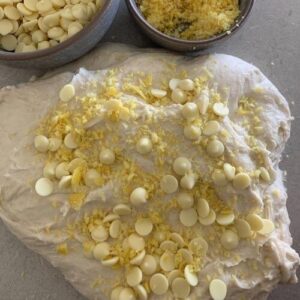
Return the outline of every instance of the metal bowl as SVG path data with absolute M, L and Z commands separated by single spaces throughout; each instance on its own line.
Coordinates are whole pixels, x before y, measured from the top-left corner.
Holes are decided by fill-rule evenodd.
M 251 11 L 254 4 L 254 0 L 240 0 L 239 3 L 241 12 L 236 21 L 228 31 L 219 34 L 207 39 L 197 40 L 185 40 L 173 37 L 163 33 L 152 26 L 145 18 L 137 5 L 135 0 L 126 0 L 127 6 L 131 14 L 135 20 L 138 25 L 139 25 L 146 35 L 148 35 L 153 41 L 162 46 L 169 49 L 182 52 L 191 52 L 201 50 L 217 44 L 227 39 L 239 29 L 245 22 Z
M 121 0 L 107 0 L 102 8 L 94 17 L 91 22 L 87 25 L 79 32 L 65 41 L 53 47 L 47 49 L 24 53 L 17 53 L 0 50 L 0 62 L 15 67 L 26 68 L 47 69 L 63 65 L 76 59 L 83 55 L 93 48 L 101 39 L 110 27 L 117 12 Z

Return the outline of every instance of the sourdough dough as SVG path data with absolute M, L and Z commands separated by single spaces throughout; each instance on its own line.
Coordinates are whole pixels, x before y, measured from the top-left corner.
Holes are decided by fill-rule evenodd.
M 12 87 L 6 87 L 0 90 L 0 129 L 1 149 L 0 164 L 1 172 L 0 179 L 1 193 L 0 216 L 11 231 L 31 249 L 40 254 L 62 271 L 67 280 L 81 293 L 90 299 L 108 299 L 111 288 L 117 281 L 122 271 L 108 269 L 95 260 L 83 254 L 80 236 L 70 240 L 65 228 L 70 222 L 102 204 L 101 200 L 93 198 L 77 212 L 67 205 L 53 205 L 53 200 L 60 204 L 64 203 L 67 196 L 62 193 L 57 193 L 47 198 L 41 198 L 34 192 L 34 183 L 41 175 L 44 164 L 43 155 L 38 154 L 33 147 L 34 131 L 39 125 L 40 121 L 57 102 L 60 89 L 65 84 L 72 82 L 79 96 L 93 91 L 93 87 L 86 88 L 85 83 L 94 78 L 100 83 L 107 69 L 118 66 L 121 70 L 120 81 L 127 74 L 134 71 L 140 71 L 153 74 L 154 85 L 160 82 L 166 71 L 176 64 L 178 69 L 186 70 L 190 79 L 204 72 L 211 74 L 210 87 L 218 91 L 228 102 L 230 113 L 223 125 L 235 135 L 226 145 L 229 149 L 241 148 L 241 154 L 235 158 L 238 164 L 251 169 L 254 163 L 244 139 L 247 129 L 242 117 L 236 114 L 241 96 L 249 96 L 262 106 L 261 117 L 263 132 L 258 139 L 259 145 L 264 149 L 263 159 L 274 180 L 271 185 L 254 187 L 242 193 L 243 200 L 236 203 L 235 209 L 239 212 L 249 211 L 258 206 L 263 208 L 264 216 L 273 220 L 276 226 L 275 231 L 269 236 L 253 243 L 241 243 L 236 251 L 239 259 L 210 257 L 205 267 L 199 274 L 199 285 L 193 289 L 189 299 L 210 299 L 208 288 L 208 277 L 219 272 L 228 286 L 227 299 L 266 299 L 270 291 L 280 282 L 293 283 L 297 281 L 296 270 L 299 264 L 299 255 L 291 248 L 292 240 L 289 230 L 289 219 L 286 207 L 287 194 L 283 182 L 283 174 L 278 165 L 286 142 L 289 137 L 291 116 L 287 102 L 279 92 L 257 68 L 235 57 L 219 54 L 192 59 L 154 50 L 140 50 L 122 45 L 109 45 L 104 46 L 71 65 L 62 68 L 38 80 Z M 178 118 L 180 111 L 177 105 L 171 105 L 160 108 L 150 106 L 137 97 L 130 96 L 137 102 L 141 113 L 162 111 L 167 119 L 162 120 L 161 126 L 180 136 L 177 141 L 180 149 L 187 157 L 193 157 L 204 175 L 210 164 L 196 155 L 195 151 L 168 119 Z M 216 187 L 217 194 L 225 203 L 229 202 L 232 194 L 221 187 Z M 151 173 L 152 165 L 146 158 L 137 158 L 139 165 Z M 122 127 L 125 140 L 119 142 L 121 146 L 126 144 L 126 135 L 141 124 Z M 58 254 L 56 246 L 68 242 L 69 254 L 65 255 Z M 113 192 L 113 185 L 109 184 L 102 188 L 108 196 Z M 129 149 L 123 149 L 130 158 L 136 155 Z M 171 293 L 167 293 L 162 299 L 172 299 Z M 113 197 L 106 206 L 118 201 Z M 150 299 L 159 299 L 156 295 Z M 96 72 L 86 70 L 102 70 Z

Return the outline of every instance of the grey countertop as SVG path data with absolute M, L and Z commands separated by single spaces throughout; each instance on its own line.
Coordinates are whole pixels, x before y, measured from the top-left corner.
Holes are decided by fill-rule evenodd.
M 294 247 L 300 253 L 300 201 L 299 197 L 300 167 L 300 33 L 300 0 L 257 0 L 253 12 L 244 28 L 229 40 L 220 46 L 205 51 L 208 52 L 216 52 L 234 55 L 254 64 L 260 68 L 273 82 L 289 101 L 292 113 L 295 118 L 292 127 L 292 135 L 283 157 L 282 167 L 288 171 L 287 184 L 289 198 L 288 205 L 291 221 L 291 230 L 294 240 Z M 80 295 L 64 280 L 63 276 L 41 257 L 29 250 L 20 242 L 0 222 L 0 300 L 23 300 L 27 299 L 46 300 L 83 300 L 84 298 Z M 128 14 L 126 7 L 122 1 L 121 7 L 112 27 L 105 37 L 103 41 L 113 41 L 133 44 L 142 47 L 154 46 L 137 28 Z M 41 75 L 41 71 L 29 70 L 17 70 L 0 65 L 0 87 L 28 80 L 33 75 Z M 269 300 L 292 300 L 300 299 L 300 284 L 289 286 L 279 286 L 272 294 Z

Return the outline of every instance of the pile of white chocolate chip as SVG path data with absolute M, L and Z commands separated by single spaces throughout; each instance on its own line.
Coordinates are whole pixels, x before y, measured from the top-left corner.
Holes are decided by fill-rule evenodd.
M 96 12 L 102 7 L 104 0 L 0 0 L 0 48 L 7 51 L 24 52 L 29 52 L 48 48 L 56 45 L 64 41 L 78 32 L 87 24 L 91 21 Z

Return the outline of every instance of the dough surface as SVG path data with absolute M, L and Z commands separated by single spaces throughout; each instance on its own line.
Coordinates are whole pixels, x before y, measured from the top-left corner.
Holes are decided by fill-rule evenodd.
M 66 203 L 67 194 L 58 192 L 46 198 L 39 197 L 34 191 L 34 183 L 41 176 L 45 158 L 42 154 L 37 154 L 33 146 L 35 131 L 39 126 L 40 122 L 58 102 L 58 93 L 63 85 L 72 82 L 79 97 L 96 91 L 94 86 L 86 86 L 85 82 L 94 81 L 101 83 L 109 68 L 116 67 L 121 70 L 117 77 L 120 82 L 130 73 L 139 71 L 152 74 L 154 86 L 170 73 L 175 64 L 177 71 L 183 70 L 188 72 L 189 79 L 204 73 L 209 77 L 209 87 L 215 89 L 223 98 L 228 100 L 229 116 L 222 121 L 222 127 L 231 133 L 226 145 L 227 151 L 239 149 L 239 153 L 234 157 L 234 162 L 246 169 L 252 170 L 255 166 L 252 150 L 245 140 L 245 136 L 249 129 L 244 122 L 248 118 L 237 113 L 240 99 L 245 96 L 255 100 L 261 107 L 260 118 L 263 131 L 257 138 L 258 146 L 264 150 L 260 153 L 264 164 L 268 169 L 273 180 L 269 185 L 257 184 L 240 193 L 233 209 L 242 214 L 260 208 L 265 218 L 272 219 L 277 227 L 271 235 L 257 238 L 253 243 L 247 242 L 240 243 L 234 252 L 238 259 L 219 257 L 213 252 L 204 267 L 199 273 L 199 285 L 191 291 L 190 299 L 210 299 L 208 288 L 208 277 L 217 274 L 221 275 L 228 287 L 227 299 L 266 299 L 270 291 L 280 282 L 293 283 L 297 281 L 296 270 L 299 264 L 299 255 L 291 248 L 292 240 L 289 230 L 289 219 L 286 207 L 287 194 L 283 182 L 283 173 L 278 167 L 285 144 L 289 137 L 291 116 L 287 102 L 273 84 L 255 67 L 235 57 L 219 54 L 190 59 L 156 50 L 140 50 L 122 45 L 105 45 L 72 65 L 64 67 L 40 79 L 13 87 L 6 87 L 0 90 L 0 132 L 1 146 L 0 166 L 1 170 L 0 179 L 1 195 L 0 216 L 11 231 L 27 246 L 47 259 L 54 266 L 60 269 L 68 281 L 81 293 L 89 299 L 109 299 L 110 290 L 123 271 L 108 269 L 92 258 L 84 255 L 82 248 L 82 238 L 78 235 L 71 239 L 66 230 L 68 225 L 99 206 L 109 207 L 118 201 L 113 193 L 118 182 L 110 182 L 103 187 L 102 191 L 109 200 L 104 203 L 91 192 L 79 212 Z M 180 105 L 174 104 L 156 107 L 143 102 L 141 98 L 130 94 L 130 98 L 136 105 L 140 119 L 126 127 L 117 127 L 122 137 L 118 143 L 125 155 L 130 158 L 148 172 L 155 172 L 151 160 L 138 155 L 127 145 L 127 137 L 136 132 L 144 121 L 143 116 L 150 113 L 161 118 L 161 127 L 177 137 L 177 151 L 193 159 L 193 165 L 204 175 L 209 172 L 211 161 L 198 155 L 191 142 L 186 140 L 175 120 L 180 117 Z M 233 189 L 215 186 L 218 197 L 227 205 L 232 205 L 231 200 L 236 193 Z M 70 250 L 67 255 L 62 255 L 57 252 L 57 246 L 66 242 Z M 172 295 L 168 293 L 160 299 L 172 299 Z M 155 295 L 149 299 L 159 299 Z

